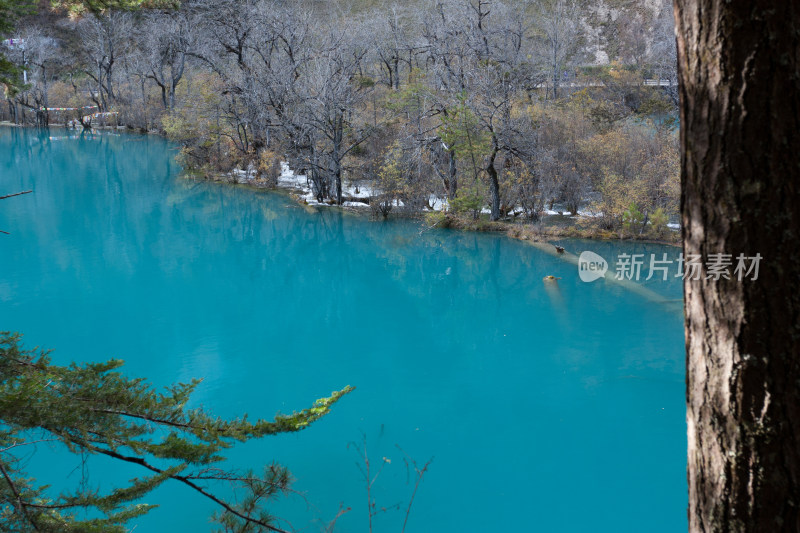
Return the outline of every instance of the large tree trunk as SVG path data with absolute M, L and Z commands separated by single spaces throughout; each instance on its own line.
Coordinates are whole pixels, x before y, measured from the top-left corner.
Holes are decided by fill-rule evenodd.
M 700 254 L 705 264 L 712 253 L 732 254 L 731 280 L 689 279 L 685 284 L 689 509 L 689 523 L 691 532 L 800 532 L 800 277 L 796 252 L 800 230 L 800 73 L 797 68 L 800 51 L 800 3 L 784 0 L 675 0 L 680 80 L 682 163 L 682 217 L 685 254 Z M 757 280 L 739 280 L 733 272 L 739 255 L 752 256 L 763 255 Z
M 332 160 L 334 181 L 336 189 L 336 201 L 337 205 L 342 205 L 343 201 L 342 178 L 342 144 L 344 136 L 344 118 L 341 113 L 337 113 L 334 122 Z
M 498 175 L 495 165 L 496 158 L 498 151 L 496 144 L 488 159 L 487 164 L 485 169 L 489 177 L 490 184 L 491 202 L 492 200 L 490 218 L 493 222 L 500 218 L 500 197 Z
M 452 149 L 448 151 L 448 200 L 452 201 L 457 195 L 458 186 L 457 165 L 455 150 Z

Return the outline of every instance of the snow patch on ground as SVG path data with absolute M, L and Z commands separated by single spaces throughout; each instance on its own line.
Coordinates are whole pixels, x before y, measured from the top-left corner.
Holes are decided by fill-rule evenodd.
M 316 206 L 329 206 L 330 204 L 323 202 L 319 202 L 314 194 L 307 175 L 295 173 L 289 166 L 288 162 L 281 162 L 281 173 L 278 177 L 277 182 L 277 187 L 295 191 L 299 193 L 299 197 L 309 205 Z M 342 192 L 344 197 L 367 200 L 376 194 L 376 190 L 368 186 L 353 184 L 344 184 Z M 365 208 L 370 206 L 367 202 L 362 202 L 350 200 L 343 203 L 343 207 L 352 207 Z
M 430 195 L 428 201 L 430 205 L 434 211 L 441 211 L 445 210 L 448 206 L 447 200 L 439 197 L 435 195 Z
M 255 169 L 251 164 L 247 170 L 238 169 L 234 169 L 230 172 L 238 181 L 242 181 L 247 182 L 255 180 L 257 174 Z
M 366 199 L 377 195 L 380 192 L 370 187 L 369 185 L 347 184 L 343 184 L 343 196 L 351 197 L 356 198 L 362 198 Z
M 282 162 L 281 165 L 281 173 L 278 177 L 278 187 L 298 189 L 310 193 L 311 190 L 308 184 L 307 176 L 303 174 L 295 174 L 295 172 L 289 168 L 288 163 Z
M 318 201 L 311 188 L 308 178 L 305 174 L 296 174 L 289 166 L 288 162 L 281 162 L 281 172 L 277 180 L 277 187 L 285 189 L 295 191 L 306 204 L 313 206 L 329 206 L 333 204 Z M 342 192 L 347 201 L 343 202 L 343 207 L 360 208 L 369 208 L 369 199 L 380 195 L 381 191 L 367 184 L 351 183 L 344 183 Z M 246 170 L 234 169 L 229 174 L 240 183 L 254 182 L 258 174 L 252 163 Z M 563 210 L 545 209 L 542 214 L 553 216 L 560 215 L 582 218 L 594 218 L 602 216 L 602 212 L 595 212 L 579 210 L 575 216 Z M 428 204 L 434 211 L 445 211 L 450 207 L 447 199 L 434 195 L 429 195 Z M 514 215 L 525 214 L 524 209 L 517 207 L 509 214 Z M 668 227 L 673 230 L 679 230 L 681 225 L 671 222 Z M 403 208 L 404 204 L 401 200 L 394 200 L 392 205 Z M 491 214 L 491 208 L 485 207 L 481 209 L 481 214 Z M 363 202 L 359 199 L 367 200 Z

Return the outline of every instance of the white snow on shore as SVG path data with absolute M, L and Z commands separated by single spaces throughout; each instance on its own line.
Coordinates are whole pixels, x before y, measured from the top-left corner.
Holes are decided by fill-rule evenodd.
M 281 162 L 281 173 L 277 178 L 277 187 L 297 192 L 300 199 L 313 206 L 330 206 L 331 204 L 317 201 L 306 174 L 296 174 L 289 166 L 288 162 Z M 347 207 L 364 209 L 369 207 L 369 199 L 380 194 L 380 190 L 365 184 L 344 183 L 342 193 L 348 200 L 343 202 L 343 207 Z M 593 218 L 602 216 L 602 213 L 580 210 L 574 215 L 562 210 L 545 209 L 542 214 L 551 216 L 560 215 L 578 218 Z M 247 170 L 235 169 L 230 172 L 238 182 L 250 182 L 255 180 L 257 173 L 255 168 L 251 164 Z M 431 194 L 428 199 L 429 206 L 435 211 L 445 211 L 449 206 L 447 199 Z M 516 215 L 524 214 L 524 210 L 518 206 L 509 214 Z M 673 230 L 679 230 L 681 225 L 671 222 L 668 227 Z M 488 206 L 481 209 L 481 214 L 490 214 L 491 210 Z M 399 208 L 404 205 L 402 201 L 396 199 L 393 204 Z M 359 199 L 367 200 L 362 203 Z
M 429 195 L 429 203 L 434 211 L 442 211 L 446 209 L 448 205 L 447 200 L 439 197 L 435 195 Z
M 288 163 L 282 162 L 281 165 L 281 173 L 278 178 L 277 182 L 279 187 L 306 190 L 306 192 L 311 192 L 310 188 L 307 181 L 307 176 L 302 174 L 295 174 L 293 170 L 290 169 Z

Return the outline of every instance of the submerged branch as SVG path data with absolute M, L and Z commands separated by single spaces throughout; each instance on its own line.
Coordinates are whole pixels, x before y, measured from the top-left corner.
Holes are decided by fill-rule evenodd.
M 7 195 L 3 196 L 0 196 L 0 200 L 22 195 L 34 192 L 31 190 L 26 190 L 28 191 L 24 191 Z

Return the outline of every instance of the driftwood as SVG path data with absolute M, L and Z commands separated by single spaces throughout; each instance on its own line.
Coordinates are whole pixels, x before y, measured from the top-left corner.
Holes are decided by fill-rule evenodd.
M 0 196 L 0 200 L 9 198 L 17 196 L 26 194 L 34 192 L 31 190 L 27 190 L 29 191 L 24 191 L 7 195 L 3 196 Z
M 26 194 L 34 192 L 32 190 L 28 190 L 3 196 L 0 196 L 0 200 L 1 200 L 17 196 Z M 5 231 L 1 230 L 0 229 L 0 233 L 7 235 L 10 233 Z

